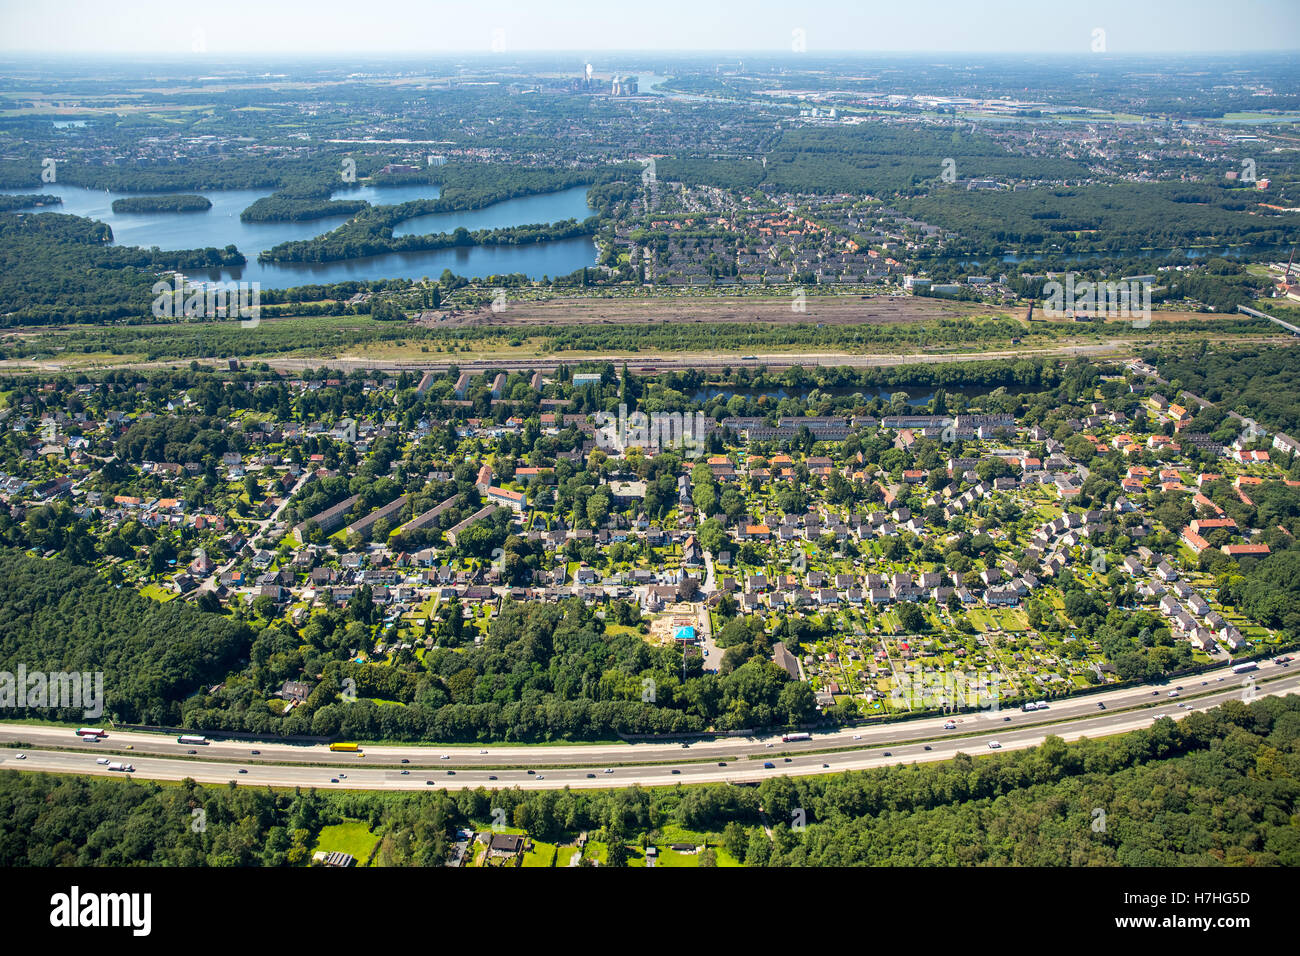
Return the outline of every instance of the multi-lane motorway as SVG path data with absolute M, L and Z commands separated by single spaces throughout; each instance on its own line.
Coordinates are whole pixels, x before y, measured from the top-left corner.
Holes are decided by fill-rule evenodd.
M 811 740 L 783 742 L 780 736 L 712 738 L 680 742 L 540 746 L 506 745 L 365 746 L 361 754 L 331 752 L 327 746 L 221 740 L 198 746 L 179 744 L 174 736 L 113 730 L 101 741 L 81 740 L 67 727 L 0 722 L 0 742 L 22 742 L 27 750 L 0 748 L 0 768 L 32 771 L 121 775 L 96 762 L 97 756 L 132 763 L 135 777 L 266 786 L 335 789 L 397 789 L 522 787 L 527 789 L 670 785 L 676 783 L 749 783 L 780 774 L 807 775 L 951 758 L 959 752 L 975 754 L 1006 750 L 1034 747 L 1053 734 L 1067 740 L 1110 735 L 1147 727 L 1161 714 L 1174 719 L 1236 699 L 1300 692 L 1300 664 L 1284 666 L 1265 661 L 1257 672 L 1238 676 L 1227 667 L 1177 681 L 1056 701 L 1045 711 L 998 710 L 814 734 Z

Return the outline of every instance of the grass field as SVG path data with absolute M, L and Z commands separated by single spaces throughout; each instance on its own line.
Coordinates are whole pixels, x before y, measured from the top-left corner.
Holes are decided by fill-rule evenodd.
M 882 294 L 838 293 L 809 296 L 806 313 L 791 313 L 788 295 L 655 294 L 526 299 L 497 314 L 486 308 L 455 314 L 434 328 L 377 321 L 365 316 L 265 316 L 254 335 L 222 322 L 105 328 L 81 324 L 0 334 L 0 344 L 7 352 L 0 369 L 36 368 L 48 371 L 118 367 L 158 367 L 192 359 L 224 365 L 226 357 L 263 358 L 285 373 L 328 364 L 344 370 L 363 367 L 418 368 L 453 362 L 465 368 L 483 364 L 552 368 L 557 362 L 628 357 L 636 368 L 715 367 L 735 360 L 740 352 L 755 353 L 758 361 L 778 369 L 792 364 L 878 367 L 900 364 L 1079 354 L 1129 354 L 1144 341 L 1171 344 L 1177 340 L 1295 344 L 1293 337 L 1265 331 L 1206 333 L 1196 331 L 1197 322 L 1223 320 L 1213 313 L 1157 311 L 1163 329 L 1138 339 L 1127 322 L 1100 323 L 1054 330 L 1020 323 L 1025 307 Z M 695 326 L 694 338 L 634 348 L 631 354 L 612 346 L 549 351 L 556 330 L 602 326 Z M 900 340 L 870 331 L 898 325 L 928 325 L 949 319 L 1001 322 L 1010 317 L 1022 328 L 1010 338 L 998 336 L 969 343 Z M 702 325 L 723 325 L 730 343 L 735 327 L 758 322 L 769 330 L 761 339 L 707 351 L 688 351 Z M 826 328 L 825 346 L 797 336 L 788 340 L 780 328 L 812 325 Z M 859 327 L 863 334 L 845 339 L 844 327 Z M 1170 330 L 1169 324 L 1188 326 L 1188 334 Z
M 354 821 L 324 827 L 320 833 L 315 850 L 329 852 L 345 852 L 356 858 L 358 865 L 365 865 L 369 859 L 370 855 L 380 838 L 371 832 L 365 822 Z
M 791 324 L 813 321 L 825 324 L 882 324 L 933 321 L 942 318 L 989 316 L 998 317 L 1008 314 L 1005 310 L 985 304 L 907 296 L 850 294 L 808 295 L 805 313 L 792 312 L 789 292 L 783 294 L 711 295 L 662 294 L 620 297 L 554 297 L 549 299 L 512 303 L 509 309 L 494 313 L 486 308 L 453 321 L 474 326 L 505 326 L 663 323 L 740 323 L 761 322 Z
M 555 864 L 557 852 L 557 844 L 534 841 L 531 848 L 524 855 L 522 863 L 523 867 L 549 867 Z
M 156 583 L 151 583 L 140 589 L 141 595 L 165 603 L 173 599 L 178 596 L 176 592 L 166 589 Z

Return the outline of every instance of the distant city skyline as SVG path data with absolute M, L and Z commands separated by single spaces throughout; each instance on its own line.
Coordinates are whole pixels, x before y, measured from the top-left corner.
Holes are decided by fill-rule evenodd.
M 398 0 L 370 7 L 351 0 L 229 0 L 215 8 L 178 9 L 173 0 L 44 0 L 40 3 L 0 0 L 0 52 L 141 54 L 170 59 L 180 56 L 219 58 L 275 54 L 469 54 L 621 51 L 625 52 L 874 53 L 997 54 L 1281 52 L 1300 49 L 1300 10 L 1292 0 L 1158 0 L 1146 3 L 1112 0 L 1064 5 L 1031 0 L 929 0 L 922 4 L 882 4 L 860 0 L 814 0 L 804 3 L 728 0 L 712 3 L 682 0 L 619 4 L 586 0 L 453 2 Z

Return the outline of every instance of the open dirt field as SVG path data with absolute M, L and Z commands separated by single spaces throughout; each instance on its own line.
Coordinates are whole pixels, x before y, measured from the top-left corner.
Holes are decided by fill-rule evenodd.
M 984 304 L 888 295 L 807 296 L 803 311 L 792 310 L 793 298 L 786 296 L 739 296 L 632 298 L 560 298 L 543 301 L 508 302 L 505 309 L 496 313 L 487 308 L 461 315 L 445 324 L 487 326 L 684 323 L 760 323 L 883 324 L 933 321 L 945 318 L 1014 314 L 1022 318 L 1025 309 L 1005 310 Z

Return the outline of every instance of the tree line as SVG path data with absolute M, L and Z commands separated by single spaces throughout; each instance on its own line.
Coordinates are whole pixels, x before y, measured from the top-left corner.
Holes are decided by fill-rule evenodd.
M 346 821 L 363 821 L 378 839 L 376 865 L 426 866 L 443 864 L 460 828 L 483 829 L 502 817 L 537 840 L 564 842 L 583 832 L 611 847 L 608 865 L 626 864 L 626 845 L 662 843 L 670 826 L 748 866 L 1300 866 L 1300 838 L 1292 822 L 1300 806 L 1300 697 L 1292 696 L 1231 703 L 1124 735 L 1067 744 L 1053 735 L 1037 748 L 857 772 L 764 780 L 757 788 L 716 785 L 600 790 L 473 790 L 425 792 L 325 792 L 109 779 L 0 771 L 0 866 L 117 866 L 135 864 L 186 866 L 306 866 L 324 827 Z M 200 813 L 206 826 L 191 825 Z

